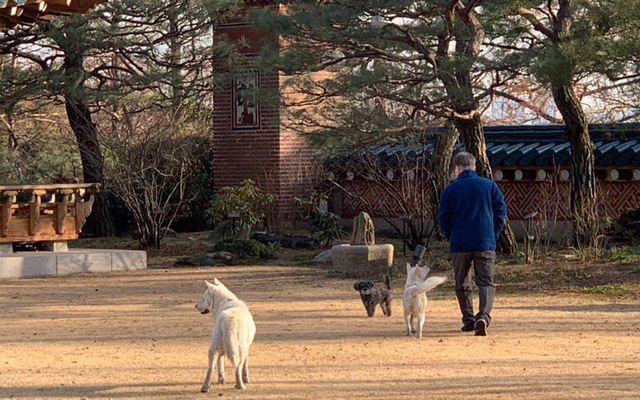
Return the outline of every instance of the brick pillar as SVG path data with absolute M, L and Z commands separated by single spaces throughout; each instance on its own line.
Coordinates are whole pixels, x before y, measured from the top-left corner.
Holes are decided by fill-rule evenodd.
M 245 101 L 241 87 L 251 86 L 256 80 L 261 89 L 277 90 L 281 97 L 280 87 L 285 78 L 275 71 L 260 71 L 249 67 L 252 73 L 236 76 L 224 85 L 220 91 L 214 94 L 214 184 L 216 188 L 235 185 L 246 179 L 251 179 L 268 192 L 277 196 L 277 200 L 274 211 L 274 220 L 280 224 L 271 227 L 285 229 L 294 219 L 293 197 L 308 190 L 309 167 L 312 161 L 312 153 L 305 143 L 304 138 L 283 126 L 279 104 L 268 104 L 263 100 L 248 108 L 240 103 Z M 262 34 L 251 25 L 240 22 L 218 26 L 218 31 L 226 35 L 232 40 L 239 40 L 243 37 L 251 43 L 250 48 L 245 50 L 249 61 L 252 53 L 258 53 L 267 35 Z

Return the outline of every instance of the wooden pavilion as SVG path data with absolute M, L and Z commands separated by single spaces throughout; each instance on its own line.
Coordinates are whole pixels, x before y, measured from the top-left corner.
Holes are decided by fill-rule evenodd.
M 67 16 L 86 12 L 96 5 L 102 3 L 107 0 L 0 0 L 0 29 L 9 29 L 19 24 L 28 24 L 33 23 L 39 20 L 49 20 L 54 16 L 62 15 Z

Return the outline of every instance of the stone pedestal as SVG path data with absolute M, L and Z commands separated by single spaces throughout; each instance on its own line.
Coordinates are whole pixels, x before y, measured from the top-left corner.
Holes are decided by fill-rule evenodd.
M 69 251 L 68 244 L 66 241 L 47 241 L 42 243 L 45 251 L 61 252 L 65 252 Z
M 0 254 L 13 254 L 13 247 L 12 243 L 0 243 Z
M 382 273 L 387 273 L 393 264 L 394 248 L 391 244 L 369 246 L 363 245 L 340 245 L 334 246 L 331 250 L 331 257 L 335 271 L 346 273 L 349 277 L 371 279 Z

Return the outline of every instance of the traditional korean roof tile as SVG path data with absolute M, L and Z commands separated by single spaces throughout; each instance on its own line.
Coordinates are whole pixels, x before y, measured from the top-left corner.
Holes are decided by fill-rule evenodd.
M 517 126 L 489 126 L 484 128 L 485 138 L 487 145 L 487 154 L 492 167 L 550 167 L 570 164 L 571 158 L 571 151 L 569 142 L 563 136 L 565 125 L 521 125 Z M 626 123 L 624 124 L 589 124 L 589 130 L 594 146 L 595 164 L 599 168 L 616 167 L 640 167 L 640 123 Z M 427 158 L 432 155 L 440 129 L 435 129 L 434 134 L 422 146 L 396 144 L 379 146 L 368 150 L 375 154 L 381 167 L 393 167 L 402 159 L 411 159 L 426 152 Z M 341 169 L 353 167 L 357 158 L 352 151 L 350 154 L 328 157 L 326 166 L 330 169 Z M 456 151 L 465 147 L 458 143 Z

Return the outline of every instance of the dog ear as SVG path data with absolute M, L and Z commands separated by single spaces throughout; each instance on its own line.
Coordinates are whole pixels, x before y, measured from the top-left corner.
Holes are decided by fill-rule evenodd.
M 214 286 L 214 284 L 212 284 L 206 280 L 205 281 L 205 282 L 208 288 L 213 288 Z
M 412 268 L 410 264 L 408 262 L 406 265 L 406 270 L 407 274 L 410 272 Z
M 365 282 L 366 287 L 371 288 L 376 284 L 372 281 L 370 280 Z
M 224 286 L 223 285 L 217 278 L 214 278 L 214 285 L 220 285 Z

